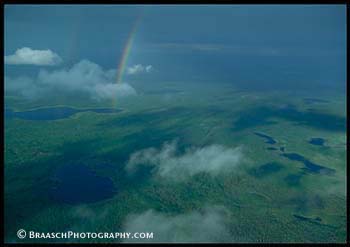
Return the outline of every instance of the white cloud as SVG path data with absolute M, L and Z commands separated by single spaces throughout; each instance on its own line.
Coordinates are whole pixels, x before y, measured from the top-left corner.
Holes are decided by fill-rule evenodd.
M 152 65 L 147 65 L 145 66 L 141 64 L 137 64 L 127 68 L 127 74 L 132 75 L 143 73 L 149 73 L 153 71 L 153 69 Z
M 101 85 L 103 84 L 97 84 L 94 89 L 94 94 L 96 94 L 92 97 L 98 100 L 99 99 L 112 99 L 116 97 L 124 97 L 136 95 L 136 91 L 133 87 L 126 83 L 120 83 L 116 84 L 108 83 L 108 84 Z
M 6 77 L 4 78 L 4 82 L 5 92 L 16 93 L 28 99 L 33 98 L 40 94 L 42 94 L 42 92 L 41 88 L 36 87 L 33 79 L 25 76 L 21 76 L 21 77 L 12 78 L 10 77 Z
M 116 69 L 105 70 L 98 65 L 87 60 L 82 60 L 71 68 L 52 71 L 41 70 L 36 78 L 23 77 L 11 78 L 5 77 L 5 90 L 9 92 L 15 92 L 28 98 L 41 97 L 46 97 L 55 93 L 70 93 L 76 95 L 86 95 L 95 100 L 108 99 L 112 99 L 116 97 L 125 97 L 127 96 L 136 95 L 135 89 L 128 84 L 124 83 L 116 83 L 115 81 Z
M 212 145 L 200 148 L 194 148 L 188 149 L 181 155 L 175 155 L 178 153 L 177 146 L 177 142 L 175 141 L 169 143 L 165 143 L 161 149 L 150 148 L 138 151 L 132 154 L 126 166 L 126 170 L 133 173 L 139 166 L 152 166 L 156 174 L 162 177 L 176 180 L 180 180 L 199 173 L 204 172 L 214 175 L 235 169 L 242 159 L 242 152 L 240 147 L 236 148 L 231 148 L 219 145 Z
M 24 64 L 31 65 L 47 65 L 51 66 L 60 64 L 62 61 L 61 57 L 55 53 L 48 49 L 49 50 L 34 50 L 30 48 L 26 47 L 21 48 L 16 50 L 15 54 L 7 56 L 4 57 L 5 63 L 5 64 L 20 65 Z
M 145 67 L 145 71 L 148 73 L 152 71 L 153 69 L 152 65 L 148 65 Z
M 212 207 L 207 207 L 201 211 L 194 211 L 189 213 L 172 216 L 165 215 L 151 210 L 138 214 L 129 215 L 126 220 L 123 231 L 132 233 L 137 232 L 153 232 L 153 239 L 125 239 L 125 242 L 177 242 L 175 243 L 183 242 L 228 242 L 232 241 L 227 225 L 228 212 L 225 208 L 217 206 Z

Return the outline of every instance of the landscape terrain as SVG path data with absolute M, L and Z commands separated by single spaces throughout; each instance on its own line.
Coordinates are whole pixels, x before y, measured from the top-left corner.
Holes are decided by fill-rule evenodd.
M 347 4 L 229 5 L 203 4 L 199 5 L 123 4 L 66 5 L 62 4 L 4 4 L 4 223 L 5 243 L 132 243 L 345 243 L 347 234 L 346 187 L 347 161 L 347 94 Z M 75 237 L 63 236 L 68 233 L 75 233 Z
M 63 104 L 54 103 L 43 106 L 43 102 L 22 103 L 14 97 L 6 98 L 5 113 L 5 218 L 6 239 L 11 242 L 19 228 L 41 231 L 139 231 L 154 232 L 154 239 L 143 241 L 200 242 L 332 242 L 345 241 L 346 231 L 345 187 L 346 161 L 345 95 L 336 94 L 313 96 L 305 93 L 272 92 L 266 93 L 237 90 L 230 85 L 203 84 L 199 89 L 195 83 L 170 83 L 159 85 L 149 85 L 143 88 L 139 84 L 137 99 L 123 99 L 118 102 L 118 109 L 107 103 L 98 105 L 75 102 Z M 158 162 L 146 156 L 132 163 L 131 155 L 151 149 L 153 158 L 159 156 Z M 141 224 L 136 224 L 138 219 L 148 221 Z M 228 158 L 220 162 L 220 157 Z M 176 163 L 168 162 L 161 157 Z M 193 217 L 193 223 L 188 222 Z

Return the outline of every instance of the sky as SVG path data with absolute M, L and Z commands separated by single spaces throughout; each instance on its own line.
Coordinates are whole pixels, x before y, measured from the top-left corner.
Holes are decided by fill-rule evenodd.
M 46 79 L 37 75 L 43 70 L 47 73 L 61 76 L 63 70 L 70 76 L 69 70 L 83 61 L 86 66 L 89 62 L 98 66 L 105 80 L 121 67 L 128 40 L 132 35 L 133 42 L 128 51 L 122 80 L 126 82 L 131 81 L 179 81 L 200 82 L 207 81 L 215 83 L 228 82 L 241 88 L 272 89 L 292 89 L 300 87 L 346 88 L 346 5 L 158 5 L 5 5 L 5 74 L 14 85 L 19 76 L 27 78 L 25 84 L 35 83 L 42 85 Z M 50 85 L 61 82 L 56 78 Z M 109 91 L 104 87 L 103 92 Z

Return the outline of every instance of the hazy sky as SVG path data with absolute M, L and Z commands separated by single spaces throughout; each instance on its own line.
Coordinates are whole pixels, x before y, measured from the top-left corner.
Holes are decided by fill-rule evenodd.
M 106 69 L 117 69 L 128 37 L 135 23 L 139 19 L 127 66 L 139 64 L 152 65 L 156 72 L 145 75 L 142 80 L 153 80 L 226 81 L 242 85 L 280 87 L 309 84 L 345 87 L 346 69 L 346 5 L 202 5 L 198 6 L 184 5 L 66 5 L 5 5 L 5 55 L 11 55 L 21 48 L 26 47 L 36 50 L 45 50 L 49 49 L 63 59 L 60 65 L 46 69 L 56 69 L 62 67 L 69 67 L 84 59 L 91 61 Z M 5 67 L 7 75 L 37 73 L 41 66 L 10 64 Z

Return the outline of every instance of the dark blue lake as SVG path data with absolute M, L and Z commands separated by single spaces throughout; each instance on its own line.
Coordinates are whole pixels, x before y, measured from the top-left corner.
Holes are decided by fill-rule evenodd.
M 324 146 L 325 140 L 322 138 L 311 138 L 309 141 L 310 144 L 321 146 Z
M 270 150 L 279 150 L 277 148 L 273 147 L 268 147 L 265 149 Z
M 112 181 L 110 178 L 106 177 L 97 176 L 95 172 L 88 167 L 84 165 L 78 164 L 74 165 L 70 164 L 71 165 L 65 165 L 59 168 L 54 175 L 53 179 L 55 182 L 55 184 L 51 191 L 51 194 L 54 200 L 57 201 L 70 204 L 91 203 L 107 199 L 112 197 L 117 192 Z
M 122 111 L 121 109 L 105 108 L 78 109 L 77 108 L 65 107 L 52 107 L 48 108 L 42 108 L 26 111 L 20 111 L 16 112 L 11 109 L 7 108 L 5 108 L 5 118 L 18 118 L 26 120 L 35 120 L 40 121 L 51 120 L 55 120 L 67 118 L 75 114 L 80 112 L 84 112 L 88 111 L 98 113 L 117 113 Z
M 302 162 L 305 166 L 305 168 L 301 168 L 304 170 L 308 172 L 315 173 L 330 175 L 334 174 L 335 172 L 335 170 L 330 168 L 325 167 L 321 165 L 316 164 L 310 161 L 303 156 L 296 153 L 282 153 L 281 156 L 283 156 L 289 159 L 294 161 L 298 161 Z
M 272 137 L 262 133 L 256 132 L 253 133 L 258 136 L 266 139 L 265 143 L 271 144 L 275 144 L 277 142 Z

